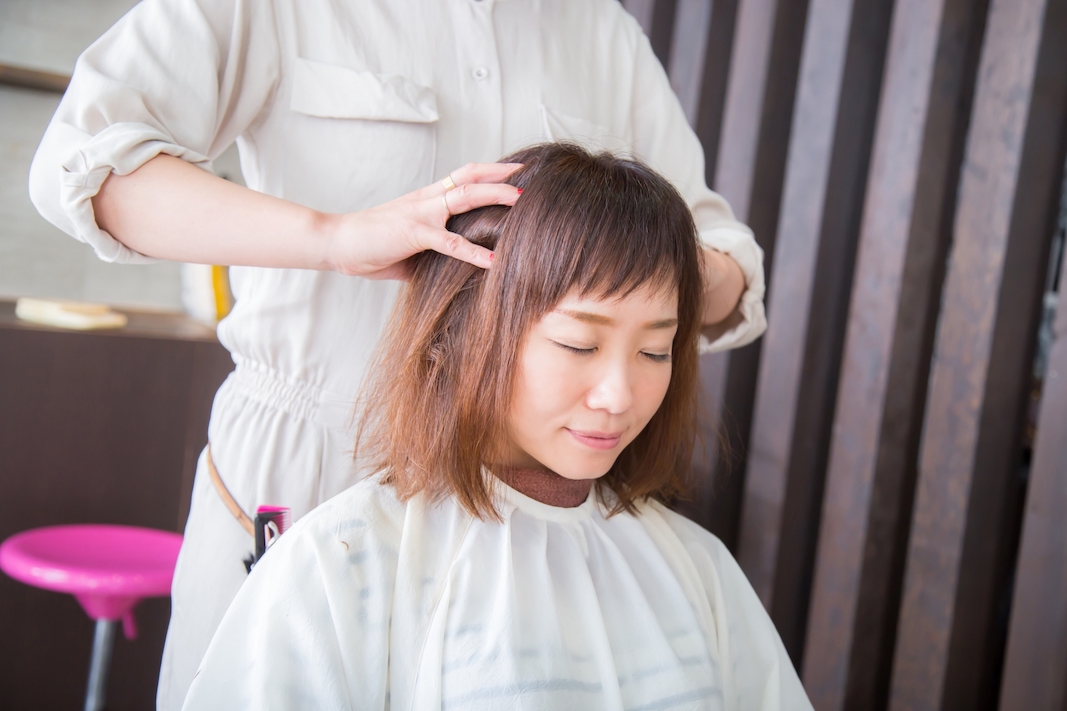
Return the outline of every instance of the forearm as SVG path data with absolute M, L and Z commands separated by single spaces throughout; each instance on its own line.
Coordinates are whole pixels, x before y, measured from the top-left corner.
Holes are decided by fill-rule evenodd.
M 210 264 L 315 269 L 328 269 L 329 235 L 339 217 L 318 212 L 285 200 L 260 193 L 214 176 L 178 158 L 161 154 L 127 176 L 110 175 L 92 201 L 98 226 L 128 247 L 150 257 L 179 261 Z

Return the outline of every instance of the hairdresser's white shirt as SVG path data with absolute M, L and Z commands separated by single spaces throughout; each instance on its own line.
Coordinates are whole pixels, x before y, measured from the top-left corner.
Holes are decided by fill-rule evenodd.
M 236 139 L 246 182 L 251 188 L 325 211 L 346 212 L 374 206 L 428 184 L 468 161 L 493 161 L 516 148 L 549 138 L 572 138 L 606 148 L 627 148 L 671 179 L 691 204 L 704 242 L 735 257 L 749 284 L 741 305 L 742 321 L 712 347 L 733 348 L 756 338 L 764 329 L 762 255 L 746 226 L 735 221 L 726 202 L 706 188 L 701 148 L 639 26 L 614 0 L 144 0 L 81 56 L 69 88 L 43 139 L 31 172 L 31 194 L 41 214 L 112 262 L 137 262 L 145 259 L 96 227 L 90 201 L 110 172 L 128 174 L 159 153 L 175 155 L 204 168 Z M 237 307 L 219 328 L 219 336 L 238 362 L 274 381 L 305 385 L 317 400 L 351 402 L 394 300 L 397 284 L 314 271 L 238 268 L 231 272 Z
M 305 517 L 268 552 L 235 598 L 206 654 L 184 705 L 187 710 L 290 709 L 633 709 L 811 709 L 810 705 L 769 617 L 737 565 L 720 541 L 692 522 L 656 503 L 640 505 L 637 515 L 607 516 L 594 496 L 572 510 L 545 505 L 501 484 L 498 493 L 502 523 L 472 519 L 452 498 L 429 506 L 421 495 L 404 504 L 374 476 L 343 493 Z

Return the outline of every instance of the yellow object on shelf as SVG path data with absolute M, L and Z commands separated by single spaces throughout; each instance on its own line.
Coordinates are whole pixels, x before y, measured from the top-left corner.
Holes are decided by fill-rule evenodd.
M 211 265 L 212 286 L 215 302 L 216 321 L 219 321 L 229 314 L 233 305 L 233 298 L 229 281 L 229 268 L 225 266 Z
M 114 329 L 126 326 L 128 319 L 126 315 L 112 311 L 108 305 L 49 300 L 23 297 L 18 299 L 16 306 L 16 316 L 21 320 L 54 327 L 79 330 Z
M 230 289 L 229 268 L 225 266 L 186 263 L 181 265 L 181 301 L 186 313 L 198 321 L 213 326 L 229 314 L 233 306 L 234 300 Z

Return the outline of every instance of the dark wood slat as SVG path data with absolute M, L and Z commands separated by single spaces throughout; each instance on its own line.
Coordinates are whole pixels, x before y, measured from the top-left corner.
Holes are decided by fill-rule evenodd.
M 848 34 L 848 28 L 853 2 L 844 0 L 835 3 L 813 0 L 806 32 L 778 234 L 767 299 L 770 326 L 763 340 L 763 351 L 745 489 L 738 560 L 764 605 L 771 609 L 778 555 L 789 455 L 795 421 L 801 362 L 794 354 L 802 353 L 817 253 L 819 233 Z
M 650 35 L 652 30 L 652 23 L 655 4 L 655 0 L 622 0 L 623 6 L 637 21 L 646 35 Z
M 657 57 L 665 68 L 669 69 L 672 38 L 674 28 L 677 0 L 623 0 L 623 6 L 638 22 L 649 39 L 653 50 Z
M 1067 269 L 1067 250 L 1064 250 L 1054 331 L 1054 337 L 1042 390 L 1034 457 L 1027 496 L 1025 517 L 1016 575 L 1000 705 L 1000 709 L 1026 709 L 1030 711 L 1063 711 L 1067 706 L 1067 517 L 1067 342 L 1067 281 L 1062 275 Z
M 1021 508 L 1022 434 L 1041 293 L 1063 165 L 1067 94 L 1063 74 L 1067 41 L 1063 28 L 1063 0 L 992 0 L 989 13 L 960 188 L 952 249 L 931 373 L 890 698 L 890 709 L 995 709 L 1004 641 L 998 610 L 1009 583 Z
M 778 0 L 743 0 L 738 8 L 722 123 L 722 132 L 717 150 L 718 158 L 713 181 L 714 188 L 729 201 L 739 220 L 748 220 L 755 175 L 760 129 L 764 121 L 764 105 L 767 99 L 766 93 L 772 72 L 771 65 L 776 21 L 779 5 Z
M 704 150 L 707 179 L 711 182 L 716 162 L 737 9 L 737 0 L 680 0 L 676 7 L 670 52 L 669 77 L 688 120 L 700 139 Z
M 739 4 L 717 150 L 713 161 L 705 139 L 709 171 L 715 170 L 710 184 L 728 199 L 738 218 L 751 226 L 769 267 L 773 258 L 803 38 L 807 14 L 807 1 L 744 0 Z M 708 412 L 713 413 L 716 435 L 708 458 L 711 469 L 699 478 L 704 482 L 694 516 L 721 538 L 735 555 L 737 550 L 748 444 L 762 340 L 740 349 L 704 357 L 702 372 Z M 727 446 L 718 447 L 720 438 Z
M 717 163 L 728 79 L 739 0 L 714 0 L 712 7 L 711 20 L 707 29 L 704 56 L 704 68 L 701 79 L 699 97 L 695 112 L 694 129 L 704 148 L 706 179 L 709 184 L 713 183 Z
M 708 0 L 680 0 L 676 6 L 669 57 L 669 78 L 689 123 L 696 129 L 697 113 L 701 104 L 702 79 L 706 72 L 726 74 L 726 65 L 709 66 L 708 50 L 713 19 L 713 9 L 718 10 L 719 3 Z M 705 406 L 701 420 L 697 450 L 694 455 L 692 483 L 688 498 L 677 503 L 678 509 L 706 527 L 711 525 L 707 515 L 709 503 L 714 497 L 712 479 L 706 475 L 717 446 L 717 420 Z M 713 388 L 719 383 L 714 379 L 708 380 L 702 362 L 703 402 L 714 402 L 722 398 Z M 710 143 L 702 138 L 702 146 L 707 161 Z
M 677 0 L 675 10 L 667 65 L 672 88 L 677 96 L 690 125 L 695 126 L 700 99 L 713 12 L 720 3 L 709 0 Z
M 651 26 L 648 34 L 653 50 L 665 68 L 669 71 L 670 67 L 670 49 L 673 38 L 674 20 L 676 12 L 677 0 L 655 0 L 651 20 Z
M 723 495 L 728 495 L 733 503 L 739 503 L 737 497 L 723 488 L 723 478 L 715 475 L 715 462 L 720 456 L 724 427 L 722 407 L 727 371 L 724 366 L 730 362 L 720 353 L 707 355 L 701 359 L 701 439 L 694 465 L 694 486 L 691 499 L 680 506 L 680 510 L 718 536 L 733 550 L 736 545 L 736 523 L 735 506 L 721 507 Z M 690 122 L 694 124 L 704 150 L 704 162 L 708 185 L 714 186 L 715 164 L 720 142 L 719 130 L 723 125 L 723 102 L 727 102 L 726 91 L 729 80 L 736 84 L 738 72 L 753 81 L 745 98 L 754 99 L 754 105 L 732 109 L 735 115 L 744 112 L 750 122 L 742 129 L 751 129 L 752 135 L 746 143 L 753 161 L 766 75 L 766 67 L 770 54 L 770 40 L 774 17 L 771 13 L 757 37 L 749 37 L 746 46 L 759 55 L 755 58 L 747 57 L 735 63 L 729 56 L 723 57 L 720 47 L 715 58 L 710 57 L 712 49 L 719 44 L 705 33 L 703 42 L 704 66 L 720 76 L 719 91 L 718 121 L 697 125 L 699 112 L 706 116 L 716 110 L 708 100 L 703 108 L 698 96 L 690 102 Z M 674 34 L 684 27 L 685 4 L 683 0 Z M 733 31 L 743 31 L 736 19 L 729 29 L 729 45 L 733 47 Z M 777 0 L 754 0 L 751 4 L 768 5 L 772 13 Z M 670 80 L 676 91 L 684 83 L 676 74 Z M 743 222 L 747 216 L 734 207 L 734 215 Z M 708 4 L 708 10 L 718 10 L 719 3 Z M 679 61 L 674 59 L 671 65 L 678 74 Z M 721 27 L 725 23 L 720 20 L 715 24 Z M 753 67 L 752 63 L 760 63 L 761 67 Z M 716 138 L 713 146 L 711 133 Z M 745 197 L 747 209 L 747 188 Z
M 801 660 L 824 474 L 859 221 L 892 4 L 871 0 L 812 0 L 809 10 L 768 304 L 770 326 L 763 343 L 742 514 L 739 561 L 766 605 L 795 664 Z
M 677 3 L 669 64 L 671 82 L 689 121 L 702 144 L 707 178 L 710 182 L 716 164 L 736 17 L 737 0 L 681 0 Z M 724 492 L 716 487 L 717 479 L 711 474 L 712 462 L 720 457 L 719 445 L 723 439 L 720 410 L 723 394 L 716 389 L 725 386 L 724 377 L 715 371 L 715 364 L 706 357 L 702 364 L 703 397 L 705 416 L 701 424 L 701 446 L 694 460 L 694 484 L 691 499 L 681 503 L 680 508 L 695 520 L 729 540 L 731 545 L 736 543 L 736 525 L 739 497 L 731 496 L 730 521 L 722 517 L 721 496 Z
M 672 85 L 688 121 L 702 141 L 709 182 L 715 164 L 737 5 L 737 0 L 681 0 L 668 3 L 662 0 L 654 5 L 648 2 L 631 2 L 627 6 L 644 26 L 649 26 L 652 33 L 659 32 L 653 25 L 671 9 L 671 29 L 665 36 L 669 42 L 665 64 Z M 653 41 L 663 42 L 662 36 Z
M 829 462 L 805 652 L 804 683 L 816 709 L 874 709 L 885 707 L 899 594 L 929 363 L 967 115 L 966 108 L 985 11 L 984 3 L 971 0 L 897 0 L 863 218 Z

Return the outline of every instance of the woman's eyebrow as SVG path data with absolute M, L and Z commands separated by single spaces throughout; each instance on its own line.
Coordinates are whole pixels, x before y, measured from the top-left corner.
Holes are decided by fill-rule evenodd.
M 557 312 L 575 319 L 581 321 L 598 325 L 614 325 L 614 320 L 607 316 L 590 312 L 586 312 L 566 309 L 556 309 Z
M 575 319 L 581 321 L 597 325 L 614 325 L 615 321 L 611 318 L 605 315 L 588 312 L 565 309 L 556 309 L 557 312 Z M 678 323 L 678 318 L 669 318 L 648 322 L 642 325 L 645 330 L 654 330 L 676 327 Z
M 643 328 L 650 330 L 671 328 L 678 325 L 678 321 L 677 317 L 649 322 L 644 324 Z

